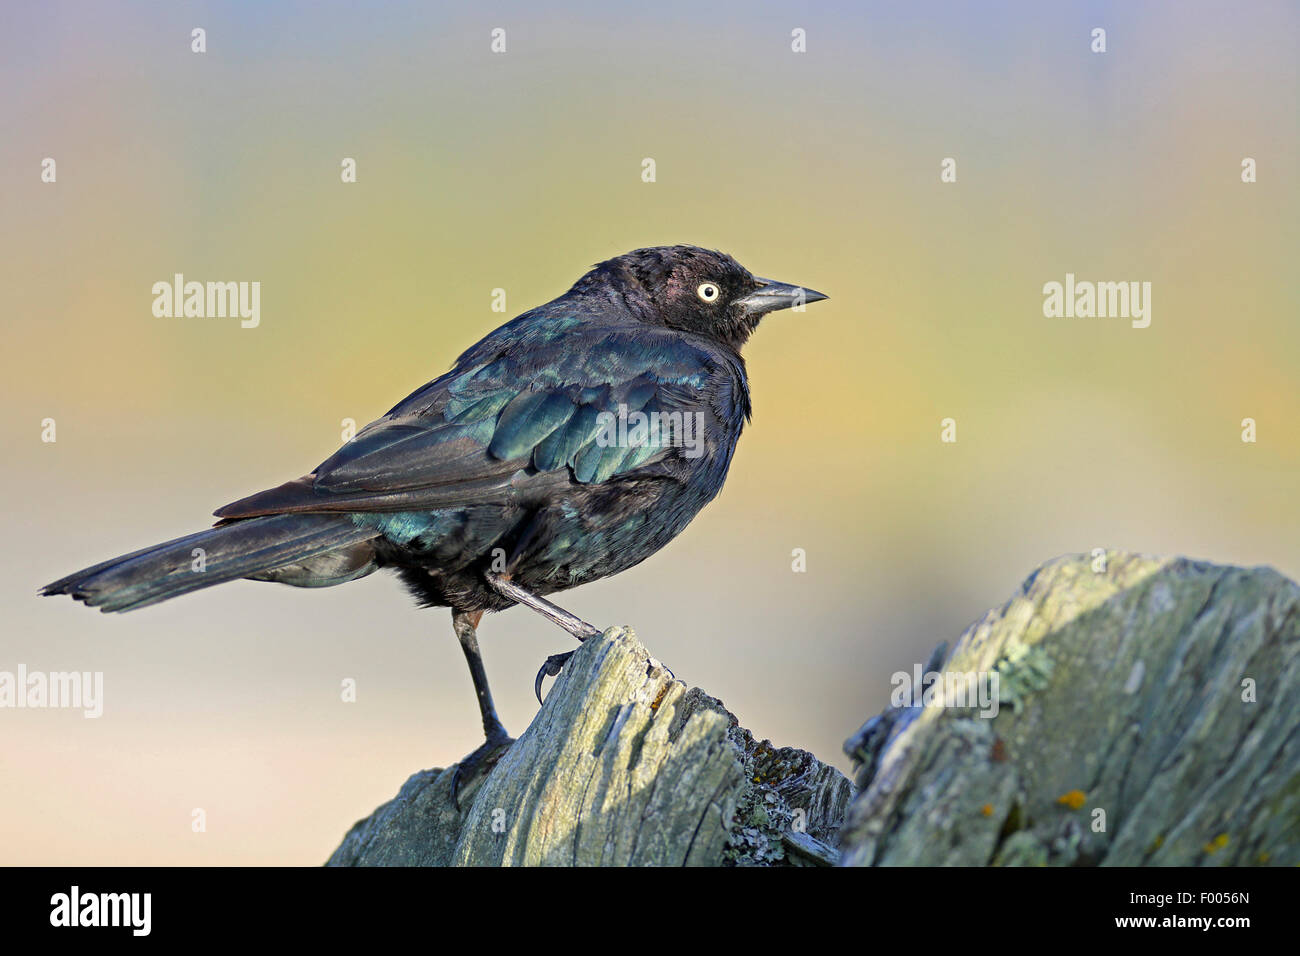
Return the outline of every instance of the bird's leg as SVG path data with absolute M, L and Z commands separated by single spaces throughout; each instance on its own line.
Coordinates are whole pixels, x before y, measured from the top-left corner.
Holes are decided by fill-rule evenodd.
M 472 778 L 485 765 L 489 768 L 513 742 L 496 713 L 478 643 L 476 630 L 482 616 L 482 611 L 473 612 L 453 610 L 453 625 L 469 666 L 481 714 L 486 743 L 459 762 L 452 780 L 452 796 L 458 810 L 461 783 Z
M 509 736 L 496 713 L 477 639 L 476 629 L 482 617 L 482 611 L 473 612 L 455 611 L 453 615 L 453 625 L 468 663 L 477 696 L 485 736 L 489 741 Z
M 581 642 L 600 635 L 601 631 L 560 607 L 512 583 L 506 575 L 486 572 L 486 580 L 498 593 L 537 612 L 565 630 Z M 535 694 L 541 704 L 541 688 L 544 678 L 558 676 L 574 651 L 549 656 L 538 671 L 535 681 Z
M 603 632 L 560 607 L 514 584 L 505 576 L 486 571 L 486 578 L 490 586 L 500 594 L 537 612 L 572 635 L 581 642 L 593 637 L 598 637 Z

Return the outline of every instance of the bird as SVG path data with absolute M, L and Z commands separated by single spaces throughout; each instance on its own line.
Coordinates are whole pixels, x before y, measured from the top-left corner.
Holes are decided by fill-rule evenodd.
M 41 595 L 66 595 L 104 612 L 127 612 L 234 579 L 248 579 L 308 588 L 340 585 L 383 569 L 395 572 L 422 607 L 447 607 L 470 671 L 486 742 L 459 763 L 452 790 L 457 803 L 460 781 L 499 758 L 512 741 L 497 714 L 477 639 L 482 615 L 518 605 L 532 608 L 583 642 L 602 631 L 547 600 L 547 596 L 630 569 L 670 543 L 721 490 L 739 438 L 753 411 L 742 349 L 765 314 L 828 298 L 815 290 L 754 275 L 728 254 L 692 245 L 644 247 L 596 264 L 560 297 L 511 319 L 462 353 L 450 370 L 410 394 L 308 474 L 217 508 L 211 528 L 87 567 L 42 587 Z M 535 680 L 539 702 L 544 676 L 559 676 L 571 652 L 548 656 Z

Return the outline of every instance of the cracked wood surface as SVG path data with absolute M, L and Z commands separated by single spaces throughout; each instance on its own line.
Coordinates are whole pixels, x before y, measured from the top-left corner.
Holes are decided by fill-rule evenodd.
M 774 864 L 825 865 L 835 862 L 836 833 L 852 796 L 846 777 L 805 752 L 755 741 L 717 701 L 675 679 L 645 651 L 629 628 L 613 628 L 583 644 L 559 677 L 532 724 L 486 775 L 463 786 L 459 813 L 449 800 L 452 769 L 425 771 L 409 779 L 396 799 L 353 827 L 329 862 L 334 865 L 666 865 Z
M 943 671 L 999 673 L 1001 707 L 991 720 L 941 706 L 886 710 L 845 746 L 861 762 L 860 792 L 842 832 L 844 864 L 1250 865 L 1300 863 L 1300 587 L 1268 568 L 1245 569 L 1111 552 L 1102 563 L 1087 557 L 1062 558 L 1037 570 L 1006 605 L 985 615 L 962 635 Z
M 930 865 L 1300 865 L 1300 587 L 1273 571 L 1109 552 L 1103 560 L 1076 556 L 1049 562 L 1029 577 L 1011 600 L 971 625 L 946 661 L 941 646 L 926 670 L 997 675 L 999 707 L 993 718 L 945 707 L 890 707 L 868 722 L 845 746 L 859 764 L 857 797 L 843 775 L 806 752 L 754 740 L 716 700 L 671 678 L 625 628 L 613 628 L 579 648 L 527 731 L 494 767 L 462 790 L 463 813 L 449 799 L 452 768 L 416 773 L 394 799 L 354 826 L 329 861 L 333 865 L 678 865 Z

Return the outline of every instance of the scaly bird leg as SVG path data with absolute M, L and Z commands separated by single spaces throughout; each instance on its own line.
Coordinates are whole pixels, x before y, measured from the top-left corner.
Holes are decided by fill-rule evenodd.
M 479 706 L 486 740 L 484 745 L 459 762 L 452 780 L 452 796 L 456 809 L 460 809 L 459 796 L 461 784 L 472 778 L 484 767 L 490 768 L 513 742 L 497 715 L 489 687 L 477 639 L 476 630 L 482 616 L 482 611 L 472 612 L 453 610 L 453 625 L 469 666 Z
M 507 577 L 486 571 L 486 580 L 498 593 L 537 612 L 565 630 L 581 642 L 600 635 L 602 631 L 560 607 L 514 584 Z

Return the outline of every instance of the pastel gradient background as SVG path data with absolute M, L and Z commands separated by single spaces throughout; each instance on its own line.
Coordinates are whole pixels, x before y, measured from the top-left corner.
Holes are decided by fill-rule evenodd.
M 0 669 L 104 671 L 105 713 L 0 710 L 0 863 L 315 864 L 416 769 L 450 763 L 481 742 L 478 715 L 447 611 L 418 611 L 389 575 L 317 593 L 242 581 L 122 617 L 34 596 L 38 585 L 98 560 L 204 527 L 213 507 L 305 472 L 338 447 L 342 418 L 374 419 L 504 318 L 489 311 L 491 289 L 505 287 L 511 315 L 562 293 L 591 263 L 638 246 L 686 241 L 727 250 L 755 271 L 827 291 L 831 301 L 769 318 L 746 350 L 756 410 L 723 493 L 676 542 L 635 570 L 565 595 L 565 606 L 597 624 L 629 623 L 678 677 L 718 695 L 756 733 L 846 766 L 841 741 L 887 701 L 890 673 L 911 668 L 1051 557 L 1101 546 L 1300 571 L 1300 315 L 1298 290 L 1296 3 L 886 4 L 315 4 L 6 3 L 0 11 L 0 296 L 3 300 Z M 525 610 L 488 617 L 480 635 L 505 724 L 520 732 L 533 716 L 532 674 L 570 638 Z M 234 319 L 155 319 L 150 286 L 178 271 L 193 279 L 262 282 L 262 326 L 244 331 Z M 1043 317 L 1041 287 L 1069 271 L 1083 279 L 1152 282 L 1153 323 Z M 507 29 L 508 54 L 488 52 L 494 26 Z M 342 157 L 357 158 L 359 182 L 340 183 Z M 958 443 L 940 443 L 940 419 L 957 419 Z M 1089 52 L 1094 26 L 1108 29 L 1108 53 Z M 958 183 L 940 183 L 940 161 L 957 159 Z M 207 54 L 189 52 L 194 26 L 207 29 Z M 792 28 L 807 29 L 808 53 L 790 52 Z M 1242 418 L 1258 421 L 1258 444 L 1240 441 Z M 1257 159 L 1259 182 L 1239 181 L 1245 156 Z M 45 156 L 57 159 L 58 183 L 39 181 Z M 807 573 L 791 573 L 791 549 L 807 549 Z M 57 419 L 57 444 L 40 442 L 43 418 Z M 641 158 L 657 160 L 658 182 L 641 182 Z M 356 704 L 339 702 L 341 680 L 359 684 Z M 190 832 L 194 807 L 207 811 L 207 832 Z

